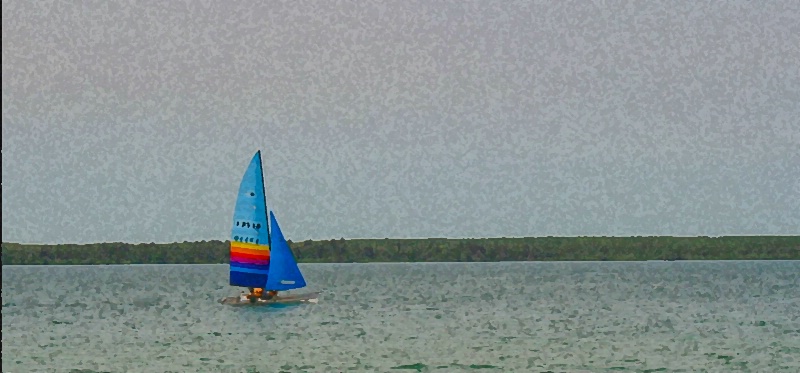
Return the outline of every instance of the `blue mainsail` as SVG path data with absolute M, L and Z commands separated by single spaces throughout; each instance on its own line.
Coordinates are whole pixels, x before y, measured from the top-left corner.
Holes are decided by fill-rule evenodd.
M 269 215 L 271 232 L 271 255 L 269 276 L 267 280 L 266 289 L 270 290 L 283 291 L 305 287 L 306 283 L 292 252 L 280 229 L 274 214 L 270 211 Z
M 231 235 L 230 258 L 230 285 L 246 287 L 264 287 L 267 282 L 270 265 L 270 252 L 266 202 L 263 177 L 263 171 L 260 150 L 253 157 L 241 181 L 234 211 Z

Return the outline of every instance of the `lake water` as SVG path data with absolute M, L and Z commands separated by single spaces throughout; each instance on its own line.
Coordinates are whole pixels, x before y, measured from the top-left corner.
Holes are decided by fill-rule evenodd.
M 311 291 L 323 290 L 319 303 L 285 307 L 232 307 L 215 302 L 240 290 L 227 285 L 227 265 L 39 266 L 2 266 L 2 372 L 72 371 L 95 372 L 335 372 L 348 371 L 415 372 L 501 371 L 510 372 L 682 372 L 800 372 L 800 261 L 757 262 L 603 262 L 344 264 L 301 264 Z

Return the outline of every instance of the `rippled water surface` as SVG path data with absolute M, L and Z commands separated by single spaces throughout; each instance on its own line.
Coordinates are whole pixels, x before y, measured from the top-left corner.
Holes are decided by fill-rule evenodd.
M 227 285 L 227 265 L 79 266 L 2 266 L 2 372 L 54 371 L 173 372 L 215 371 L 220 372 L 328 372 L 351 371 L 407 372 L 426 371 L 588 372 L 705 371 L 800 372 L 800 262 L 503 263 L 327 264 L 300 265 L 310 286 L 303 291 L 323 290 L 319 303 L 284 307 L 230 307 L 215 301 L 240 291 Z

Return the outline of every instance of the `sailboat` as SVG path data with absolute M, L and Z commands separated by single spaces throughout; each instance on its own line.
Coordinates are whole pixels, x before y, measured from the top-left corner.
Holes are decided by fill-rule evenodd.
M 266 202 L 261 153 L 259 149 L 253 157 L 241 181 L 234 210 L 230 244 L 229 281 L 230 286 L 249 288 L 261 288 L 267 291 L 285 291 L 303 288 L 307 284 L 288 243 L 283 235 L 273 211 L 269 211 Z M 316 303 L 319 292 L 294 295 L 280 295 L 267 299 L 259 299 L 253 302 L 240 296 L 223 298 L 220 302 L 224 304 L 239 305 L 263 305 L 281 303 Z

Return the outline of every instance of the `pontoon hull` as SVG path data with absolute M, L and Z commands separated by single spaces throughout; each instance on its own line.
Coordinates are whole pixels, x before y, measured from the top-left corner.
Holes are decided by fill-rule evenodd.
M 278 296 L 270 300 L 259 299 L 256 303 L 251 303 L 249 300 L 244 302 L 240 301 L 240 297 L 227 297 L 223 298 L 219 301 L 220 303 L 234 306 L 261 306 L 279 304 L 313 303 L 317 303 L 319 292 L 293 295 Z

